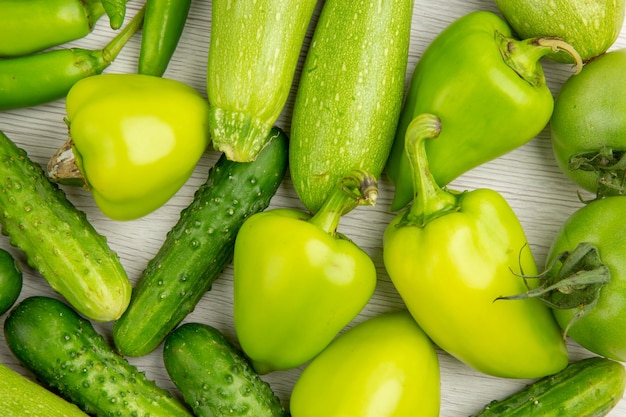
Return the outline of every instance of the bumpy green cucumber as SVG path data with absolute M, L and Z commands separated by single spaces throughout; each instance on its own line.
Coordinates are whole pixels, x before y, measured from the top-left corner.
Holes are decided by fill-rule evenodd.
M 4 365 L 0 363 L 0 416 L 56 417 L 89 417 L 75 405 L 70 403 L 48 390 Z
M 186 323 L 172 332 L 165 340 L 163 356 L 166 369 L 171 378 L 183 395 L 185 400 L 192 408 L 197 417 L 218 417 L 222 416 L 255 417 L 285 417 L 287 414 L 267 382 L 261 379 L 241 352 L 216 329 L 207 325 L 196 323 Z
M 10 309 L 20 295 L 23 283 L 23 276 L 19 266 L 11 254 L 4 249 L 0 249 L 0 315 L 3 314 Z
M 570 364 L 565 369 L 554 375 L 543 378 L 527 386 L 522 390 L 503 400 L 490 402 L 484 410 L 474 417 L 524 417 L 531 416 L 554 417 L 604 417 L 617 405 L 624 393 L 626 381 L 626 373 L 623 364 L 603 357 L 590 357 Z
M 282 111 L 290 92 L 301 49 L 317 0 L 268 0 L 242 1 L 214 0 L 212 4 L 211 38 L 208 58 L 207 87 L 208 99 L 211 106 L 209 125 L 214 146 L 232 160 L 242 162 L 254 160 L 262 148 L 266 145 L 268 133 Z
M 174 328 L 191 312 L 232 257 L 235 237 L 244 220 L 251 215 L 266 208 L 277 189 L 286 171 L 287 155 L 287 137 L 281 129 L 275 128 L 270 133 L 269 143 L 254 162 L 240 163 L 231 161 L 223 154 L 210 171 L 206 182 L 197 190 L 192 203 L 182 211 L 178 222 L 169 232 L 160 250 L 150 262 L 135 286 L 129 307 L 120 319 L 115 323 L 113 331 L 114 343 L 119 351 L 128 356 L 141 356 L 153 351 Z
M 80 316 L 65 303 L 49 297 L 36 296 L 25 299 L 11 311 L 5 321 L 4 332 L 8 346 L 22 364 L 33 372 L 39 381 L 52 391 L 78 406 L 88 414 L 97 416 L 164 417 L 192 417 L 191 412 L 167 391 L 159 387 L 123 357 L 114 351 L 88 321 Z
M 303 67 L 293 111 L 289 156 L 290 170 L 295 190 L 307 209 L 316 212 L 340 179 L 355 169 L 365 170 L 378 179 L 391 149 L 401 108 L 405 82 L 414 0 L 359 1 L 345 0 L 325 0 Z
M 84 213 L 76 208 L 67 198 L 63 191 L 47 179 L 41 167 L 29 159 L 25 151 L 16 146 L 4 133 L 0 132 L 0 204 L 2 233 L 9 236 L 11 244 L 23 251 L 30 266 L 36 269 L 55 291 L 62 295 L 75 309 L 88 318 L 97 321 L 110 321 L 118 318 L 128 306 L 131 294 L 131 285 L 118 257 L 109 246 L 104 236 L 100 235 L 89 222 Z

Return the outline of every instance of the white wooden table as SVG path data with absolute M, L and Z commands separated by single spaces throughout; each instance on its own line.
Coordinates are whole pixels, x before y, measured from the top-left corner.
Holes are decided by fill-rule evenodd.
M 581 205 L 577 196 L 578 188 L 561 173 L 553 160 L 548 131 L 544 131 L 526 145 L 500 158 L 475 169 L 450 184 L 455 189 L 493 188 L 505 196 L 521 220 L 538 264 L 543 265 L 549 245 L 562 222 Z M 72 202 L 86 213 L 97 230 L 106 236 L 113 249 L 119 254 L 132 282 L 136 281 L 149 260 L 156 254 L 167 232 L 177 221 L 180 211 L 189 204 L 196 189 L 205 180 L 207 171 L 219 156 L 216 151 L 208 151 L 187 183 L 165 206 L 143 218 L 128 222 L 116 222 L 104 217 L 96 207 L 89 193 L 82 189 L 64 187 Z M 382 233 L 393 215 L 389 210 L 392 194 L 391 184 L 384 176 L 380 182 L 380 197 L 375 208 L 360 207 L 343 218 L 340 229 L 372 256 L 379 273 L 379 283 L 373 299 L 353 323 L 382 312 L 402 308 L 402 303 L 386 275 L 382 261 Z M 504 397 L 523 387 L 528 381 L 493 378 L 474 371 L 444 353 L 440 353 L 442 402 L 441 417 L 464 417 L 476 412 L 491 400 Z M 0 129 L 19 145 L 28 151 L 32 159 L 45 166 L 53 153 L 66 139 L 64 99 L 34 108 L 0 112 Z M 206 66 L 210 32 L 211 0 L 194 0 L 189 19 L 178 48 L 165 76 L 186 82 L 206 96 Z M 407 81 L 424 49 L 441 30 L 455 19 L 471 11 L 479 9 L 497 11 L 493 0 L 452 0 L 438 1 L 416 0 L 415 4 Z M 229 265 L 186 321 L 197 321 L 215 326 L 231 339 L 235 338 L 232 313 L 232 269 Z M 57 297 L 38 274 L 26 266 L 23 255 L 11 248 L 6 237 L 0 237 L 0 247 L 7 249 L 20 261 L 24 271 L 24 284 L 20 299 L 34 295 L 46 295 Z M 160 347 L 146 357 L 129 359 L 161 386 L 179 394 L 165 372 Z M 140 38 L 136 35 L 106 72 L 135 72 Z M 264 376 L 284 402 L 288 403 L 290 390 L 302 369 L 294 369 Z M 112 35 L 107 19 L 103 17 L 92 34 L 69 45 L 91 48 L 102 48 Z M 554 95 L 572 71 L 569 66 L 544 60 L 544 69 Z M 270 207 L 302 208 L 287 176 L 273 199 Z M 0 360 L 24 375 L 31 375 L 16 362 L 0 334 Z M 278 123 L 288 133 L 291 109 L 295 95 L 295 88 Z M 571 341 L 568 345 L 572 361 L 592 354 Z M 111 323 L 95 325 L 111 343 Z M 626 416 L 626 400 L 622 401 L 609 416 Z M 141 6 L 140 0 L 130 0 L 128 18 Z M 612 49 L 626 47 L 625 29 Z

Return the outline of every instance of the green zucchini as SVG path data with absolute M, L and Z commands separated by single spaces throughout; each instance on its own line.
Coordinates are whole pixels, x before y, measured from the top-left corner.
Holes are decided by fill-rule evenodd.
M 282 111 L 290 92 L 303 41 L 318 0 L 267 0 L 245 1 L 213 0 L 212 5 L 211 38 L 208 55 L 207 86 L 208 101 L 211 106 L 209 125 L 214 148 L 224 152 L 229 159 L 240 162 L 253 161 L 264 146 L 271 128 Z
M 0 221 L 2 233 L 9 236 L 11 244 L 23 251 L 30 266 L 36 269 L 55 291 L 61 295 L 77 310 L 87 318 L 97 321 L 110 321 L 118 318 L 128 306 L 132 289 L 127 275 L 118 257 L 108 245 L 105 237 L 99 234 L 89 222 L 84 212 L 77 209 L 58 186 L 49 181 L 41 167 L 29 159 L 28 155 L 7 137 L 4 133 L 0 132 Z
M 192 412 L 168 391 L 159 387 L 122 356 L 115 352 L 89 322 L 64 303 L 56 299 L 42 296 L 33 296 L 23 300 L 11 311 L 5 321 L 4 331 L 7 344 L 13 353 L 23 365 L 31 371 L 44 386 L 79 407 L 88 414 L 96 416 L 167 417 L 192 417 Z
M 476 417 L 523 417 L 530 416 L 553 417 L 604 417 L 618 404 L 624 393 L 626 381 L 626 373 L 623 364 L 603 357 L 590 357 L 570 364 L 563 370 L 554 375 L 543 378 L 529 385 L 506 399 L 491 402 Z
M 23 278 L 21 269 L 11 254 L 4 249 L 0 249 L 0 316 L 10 309 L 20 295 L 23 283 Z
M 3 364 L 0 364 L 0 416 L 56 417 L 89 417 L 75 405 L 70 403 L 38 384 L 25 377 Z
M 218 330 L 210 326 L 197 323 L 186 323 L 169 334 L 165 341 L 163 355 L 165 366 L 169 376 L 182 393 L 185 400 L 192 408 L 197 417 L 243 416 L 254 417 L 286 417 L 287 413 L 270 387 L 253 369 L 248 359 Z
M 289 157 L 290 170 L 295 190 L 307 209 L 316 213 L 338 180 L 355 169 L 365 170 L 376 178 L 380 176 L 391 148 L 401 108 L 405 81 L 414 0 L 390 0 L 379 2 L 367 2 L 348 0 L 327 0 L 324 4 L 302 70 L 293 111 Z
M 196 192 L 192 203 L 182 211 L 178 222 L 169 232 L 160 250 L 149 263 L 135 286 L 129 308 L 113 326 L 113 339 L 118 350 L 127 356 L 141 356 L 153 351 L 174 328 L 191 312 L 232 257 L 235 237 L 244 220 L 250 215 L 266 208 L 277 189 L 286 171 L 287 155 L 287 138 L 282 130 L 275 128 L 271 132 L 268 145 L 254 162 L 242 163 L 231 161 L 223 154 L 210 171 L 207 180 Z

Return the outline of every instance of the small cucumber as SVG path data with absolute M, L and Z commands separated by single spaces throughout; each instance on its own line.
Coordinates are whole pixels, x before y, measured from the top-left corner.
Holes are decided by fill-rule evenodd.
M 275 128 L 271 131 L 268 145 L 253 162 L 241 163 L 231 161 L 223 154 L 210 171 L 206 182 L 197 190 L 192 203 L 182 211 L 179 221 L 168 234 L 160 250 L 150 262 L 135 286 L 129 307 L 120 319 L 115 322 L 113 330 L 114 343 L 119 351 L 128 356 L 142 356 L 154 350 L 163 340 L 194 308 L 232 258 L 236 234 L 247 217 L 266 208 L 281 182 L 286 171 L 287 157 L 287 138 L 282 130 Z
M 527 386 L 522 390 L 503 400 L 490 402 L 484 410 L 474 417 L 523 417 L 530 416 L 553 417 L 604 417 L 617 405 L 624 393 L 626 381 L 626 373 L 623 364 L 603 357 L 590 357 L 570 364 L 563 370 L 554 375 L 543 378 Z
M 282 111 L 290 92 L 301 49 L 317 0 L 264 0 L 246 1 L 214 0 L 212 6 L 211 38 L 208 56 L 207 85 L 208 100 L 211 107 L 209 124 L 213 145 L 233 161 L 248 162 L 254 159 L 265 145 L 270 130 Z
M 10 309 L 20 295 L 23 283 L 23 276 L 20 268 L 11 254 L 4 249 L 0 249 L 0 316 Z
M 68 199 L 63 191 L 47 179 L 41 167 L 29 159 L 28 155 L 7 137 L 4 133 L 0 132 L 0 222 L 2 233 L 9 236 L 11 244 L 23 251 L 30 266 L 36 269 L 55 291 L 64 297 L 78 312 L 95 321 L 110 321 L 118 318 L 128 306 L 132 289 L 128 277 L 117 256 L 108 245 L 105 237 L 99 234 L 89 222 L 84 212 L 78 210 Z
M 289 156 L 290 170 L 295 189 L 306 208 L 313 212 L 317 211 L 338 181 L 354 169 L 366 170 L 376 178 L 380 176 L 391 149 L 400 112 L 405 83 L 414 0 L 359 1 L 347 0 L 325 0 L 302 70 L 293 111 Z
M 25 299 L 11 311 L 5 321 L 4 330 L 6 341 L 13 354 L 49 389 L 75 404 L 88 414 L 96 416 L 167 417 L 192 417 L 191 412 L 167 391 L 159 387 L 123 357 L 114 351 L 88 321 L 80 316 L 66 304 L 58 300 L 42 296 L 33 296 Z
M 70 403 L 43 387 L 9 368 L 3 364 L 0 364 L 0 416 L 56 417 L 89 417 L 75 405 Z
M 247 416 L 252 417 L 286 417 L 287 413 L 281 405 L 268 383 L 261 379 L 241 352 L 216 329 L 207 325 L 196 323 L 186 323 L 175 330 L 166 338 L 163 354 L 166 369 L 171 379 L 179 389 L 197 417 Z

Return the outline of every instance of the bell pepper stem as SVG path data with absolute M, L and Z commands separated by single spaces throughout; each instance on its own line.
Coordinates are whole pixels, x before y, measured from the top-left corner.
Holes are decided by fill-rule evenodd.
M 378 194 L 378 188 L 376 179 L 368 172 L 361 170 L 355 170 L 350 173 L 341 179 L 321 207 L 309 221 L 328 233 L 334 236 L 337 230 L 339 222 L 341 217 L 360 205 L 375 205 Z
M 540 59 L 545 56 L 557 52 L 564 51 L 573 57 L 576 69 L 575 74 L 578 74 L 582 70 L 583 64 L 581 57 L 575 49 L 569 44 L 557 37 L 549 37 L 543 36 L 523 40 L 519 40 L 506 36 L 499 32 L 496 32 L 495 36 L 500 45 L 500 51 L 504 61 L 510 67 L 522 78 L 530 84 L 534 86 L 541 86 L 545 84 L 545 78 L 543 70 L 539 64 Z
M 429 169 L 425 146 L 426 140 L 437 138 L 441 131 L 441 120 L 433 114 L 421 114 L 412 120 L 407 129 L 405 139 L 405 147 L 412 174 L 414 191 L 414 201 L 407 213 L 407 220 L 422 227 L 435 218 L 452 210 L 458 209 L 456 196 L 440 187 L 436 182 Z
M 102 56 L 107 65 L 111 63 L 119 54 L 124 46 L 128 41 L 142 26 L 145 13 L 145 4 L 135 15 L 131 20 L 102 50 Z

